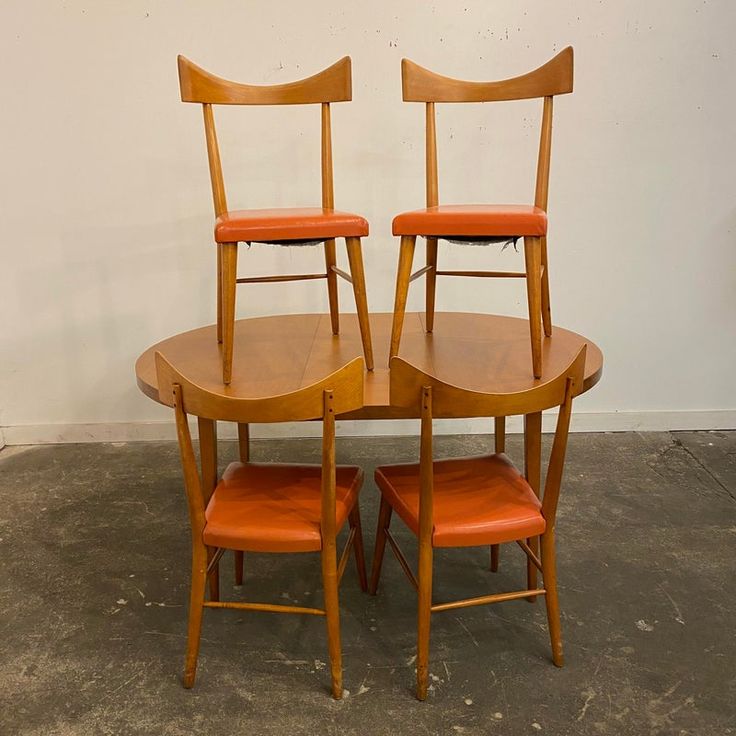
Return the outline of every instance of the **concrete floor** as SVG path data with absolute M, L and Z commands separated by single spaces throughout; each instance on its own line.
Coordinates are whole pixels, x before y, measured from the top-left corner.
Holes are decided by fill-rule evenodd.
M 326 644 L 321 618 L 206 611 L 197 684 L 191 692 L 181 688 L 189 566 L 188 531 L 177 449 L 173 443 L 49 446 L 0 453 L 0 735 L 65 734 L 350 734 L 679 734 L 736 734 L 736 591 L 731 581 L 736 549 L 736 432 L 572 435 L 559 521 L 559 570 L 567 666 L 558 671 L 551 663 L 543 603 L 511 602 L 432 616 L 431 695 L 424 705 L 414 700 L 415 596 L 388 552 L 378 597 L 361 594 L 352 564 L 344 579 L 341 598 L 346 697 L 339 703 L 329 698 Z M 230 556 L 223 563 L 222 594 L 320 605 L 319 559 L 312 555 L 246 555 L 245 589 L 233 589 Z M 478 595 L 519 585 L 524 571 L 522 552 L 509 544 L 502 548 L 501 572 L 491 574 L 486 549 L 447 551 L 436 556 L 436 599 Z M 367 482 L 361 499 L 368 554 L 372 549 L 377 497 L 371 470 L 376 463 L 415 458 L 418 444 L 412 439 L 339 439 L 339 458 L 365 465 Z M 317 460 L 319 449 L 314 440 L 254 442 L 254 459 Z M 489 437 L 442 438 L 437 451 L 448 454 L 482 451 Z M 520 440 L 510 437 L 510 454 L 519 461 Z M 411 551 L 411 538 L 396 521 L 397 534 Z M 233 457 L 235 446 L 227 442 L 223 455 Z

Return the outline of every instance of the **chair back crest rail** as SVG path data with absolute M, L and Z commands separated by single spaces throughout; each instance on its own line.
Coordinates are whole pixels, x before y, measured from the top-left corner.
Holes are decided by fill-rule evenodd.
M 402 84 L 403 100 L 409 102 L 424 102 L 426 107 L 426 203 L 429 208 L 439 204 L 436 138 L 435 103 L 495 102 L 539 98 L 544 98 L 535 191 L 535 205 L 546 210 L 547 206 L 551 143 L 553 100 L 555 95 L 573 92 L 573 47 L 567 47 L 539 68 L 526 74 L 505 80 L 485 82 L 467 81 L 444 76 L 433 72 L 408 59 L 402 59 Z
M 245 398 L 234 396 L 230 388 L 224 384 L 220 392 L 210 391 L 199 386 L 178 372 L 161 353 L 157 352 L 155 357 L 157 370 L 160 403 L 174 407 L 173 387 L 178 384 L 182 389 L 182 408 L 185 413 L 209 419 L 245 423 L 273 423 L 319 419 L 324 417 L 323 394 L 327 391 L 334 394 L 333 408 L 336 415 L 360 409 L 363 404 L 363 384 L 364 362 L 362 357 L 355 358 L 337 371 L 311 385 L 286 394 L 260 398 Z
M 549 525 L 554 526 L 567 446 L 573 396 L 582 391 L 587 346 L 584 345 L 566 369 L 559 375 L 546 383 L 520 392 L 501 394 L 481 393 L 454 386 L 424 372 L 399 357 L 391 358 L 391 404 L 414 409 L 421 416 L 419 533 L 421 543 L 431 539 L 432 529 L 433 442 L 432 423 L 434 418 L 480 417 L 485 416 L 503 417 L 519 414 L 531 414 L 559 406 L 557 423 L 542 498 L 542 512 Z

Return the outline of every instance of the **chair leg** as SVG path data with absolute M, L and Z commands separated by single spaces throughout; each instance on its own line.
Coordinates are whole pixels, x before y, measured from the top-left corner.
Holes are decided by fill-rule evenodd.
M 396 286 L 392 331 L 389 358 L 398 354 L 405 313 L 407 297 L 416 240 L 416 236 L 402 236 L 399 257 Z
M 374 367 L 373 353 L 370 328 L 362 254 L 360 238 L 346 238 L 346 244 L 351 274 L 364 353 L 367 370 L 372 371 Z
M 524 416 L 524 474 L 527 481 L 539 498 L 541 491 L 541 447 L 542 425 L 542 412 L 536 412 Z M 527 558 L 527 589 L 532 590 L 537 588 L 537 567 Z M 536 555 L 538 550 L 538 537 L 527 538 L 527 544 Z M 526 599 L 530 603 L 536 603 L 538 596 L 532 596 Z
M 542 349 L 541 308 L 541 239 L 537 237 L 525 237 L 524 244 L 526 271 L 527 292 L 529 315 L 533 373 L 535 378 L 540 378 L 542 371 Z
M 490 546 L 490 568 L 491 572 L 498 572 L 499 564 L 499 556 L 500 544 L 494 544 Z
M 433 551 L 430 543 L 420 544 L 419 554 L 418 579 L 419 588 L 418 597 L 417 661 L 417 685 L 416 696 L 421 701 L 426 700 L 428 687 L 429 667 L 428 663 L 429 657 L 430 627 L 432 591 L 432 563 Z
M 237 243 L 225 243 L 218 246 L 222 251 L 222 324 L 223 346 L 222 350 L 223 362 L 223 383 L 230 384 L 232 373 L 235 309 L 235 299 L 237 264 Z
M 505 453 L 505 417 L 494 417 L 494 450 L 496 454 Z M 499 563 L 500 544 L 491 545 L 490 558 L 490 569 L 493 573 L 498 571 Z
M 243 586 L 244 562 L 244 555 L 243 551 L 237 550 L 234 553 L 234 578 L 236 586 Z
M 427 333 L 432 333 L 434 326 L 435 305 L 436 283 L 437 276 L 436 272 L 437 266 L 438 242 L 436 238 L 428 238 L 426 245 L 426 265 L 433 267 L 426 274 L 426 280 L 425 284 L 426 292 L 425 296 L 426 318 L 426 329 Z
M 216 298 L 217 314 L 217 339 L 218 343 L 222 343 L 223 339 L 222 324 L 222 255 L 219 243 L 216 247 L 217 255 L 217 294 Z
M 192 687 L 195 680 L 200 641 L 206 582 L 207 555 L 203 547 L 193 549 L 189 613 L 187 639 L 187 646 L 183 682 L 183 686 L 188 689 Z
M 335 240 L 331 239 L 324 242 L 329 305 L 331 321 L 332 335 L 339 335 L 339 316 L 337 275 L 333 269 L 336 265 L 336 249 Z
M 563 667 L 564 661 L 562 647 L 560 616 L 556 574 L 555 539 L 553 528 L 549 530 L 541 537 L 542 555 L 542 572 L 546 593 L 545 597 L 553 660 L 554 664 L 559 667 Z
M 551 310 L 548 271 L 549 269 L 548 264 L 547 239 L 546 236 L 541 239 L 541 263 L 542 269 L 541 292 L 541 303 L 543 328 L 545 336 L 552 336 L 552 331 Z
M 392 508 L 382 495 L 380 505 L 371 571 L 371 576 L 368 590 L 371 595 L 376 595 L 378 585 L 380 577 L 387 538 L 386 533 L 390 525 L 392 513 Z
M 249 462 L 249 455 L 250 457 L 249 446 L 250 439 L 249 430 L 249 425 L 246 423 L 238 423 L 237 427 L 238 439 L 239 459 L 241 463 L 245 463 Z
M 219 590 L 219 561 L 213 568 L 208 578 L 210 598 L 211 601 L 220 601 Z M 207 564 L 209 565 L 210 561 L 216 552 L 216 548 L 208 547 L 207 550 Z
M 331 674 L 331 690 L 333 698 L 342 699 L 342 669 L 340 631 L 339 606 L 336 551 L 333 545 L 328 548 L 324 548 L 322 552 L 322 572 L 324 595 L 324 600 Z
M 363 592 L 367 592 L 368 588 L 367 576 L 360 511 L 357 500 L 349 515 L 349 523 L 351 528 L 355 529 L 354 546 L 354 551 L 360 587 Z

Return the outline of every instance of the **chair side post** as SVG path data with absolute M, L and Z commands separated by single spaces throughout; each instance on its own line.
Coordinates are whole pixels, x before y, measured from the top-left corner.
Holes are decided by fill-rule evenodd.
M 433 456 L 432 433 L 432 388 L 426 385 L 421 391 L 420 489 L 419 514 L 418 602 L 417 677 L 417 698 L 424 701 L 427 696 L 429 670 L 428 670 L 432 592 L 433 562 L 432 534 L 433 530 Z
M 323 395 L 322 487 L 321 508 L 321 531 L 322 541 L 321 560 L 326 620 L 332 684 L 332 694 L 335 699 L 342 698 L 342 674 L 337 565 L 336 532 L 336 486 L 334 393 L 330 390 L 324 390 Z

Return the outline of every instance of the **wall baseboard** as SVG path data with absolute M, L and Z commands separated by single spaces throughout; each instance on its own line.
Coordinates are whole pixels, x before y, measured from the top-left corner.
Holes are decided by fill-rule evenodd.
M 172 421 L 111 423 L 14 425 L 0 428 L 0 447 L 18 445 L 175 440 L 175 429 Z M 573 414 L 572 432 L 593 432 L 707 430 L 736 430 L 736 410 L 721 411 L 659 411 L 637 412 L 598 412 Z M 379 421 L 338 421 L 339 436 L 391 436 L 412 435 L 418 433 L 418 422 L 414 420 L 383 420 Z M 256 425 L 251 433 L 254 438 L 294 438 L 319 436 L 321 429 L 318 423 L 287 423 L 275 425 Z M 462 420 L 436 420 L 435 431 L 440 434 L 462 434 L 491 433 L 492 421 L 480 419 Z M 235 425 L 223 424 L 218 435 L 223 439 L 235 439 Z M 507 429 L 510 434 L 522 432 L 522 423 L 519 417 L 509 419 Z M 554 426 L 554 413 L 545 416 L 544 429 L 550 432 Z

